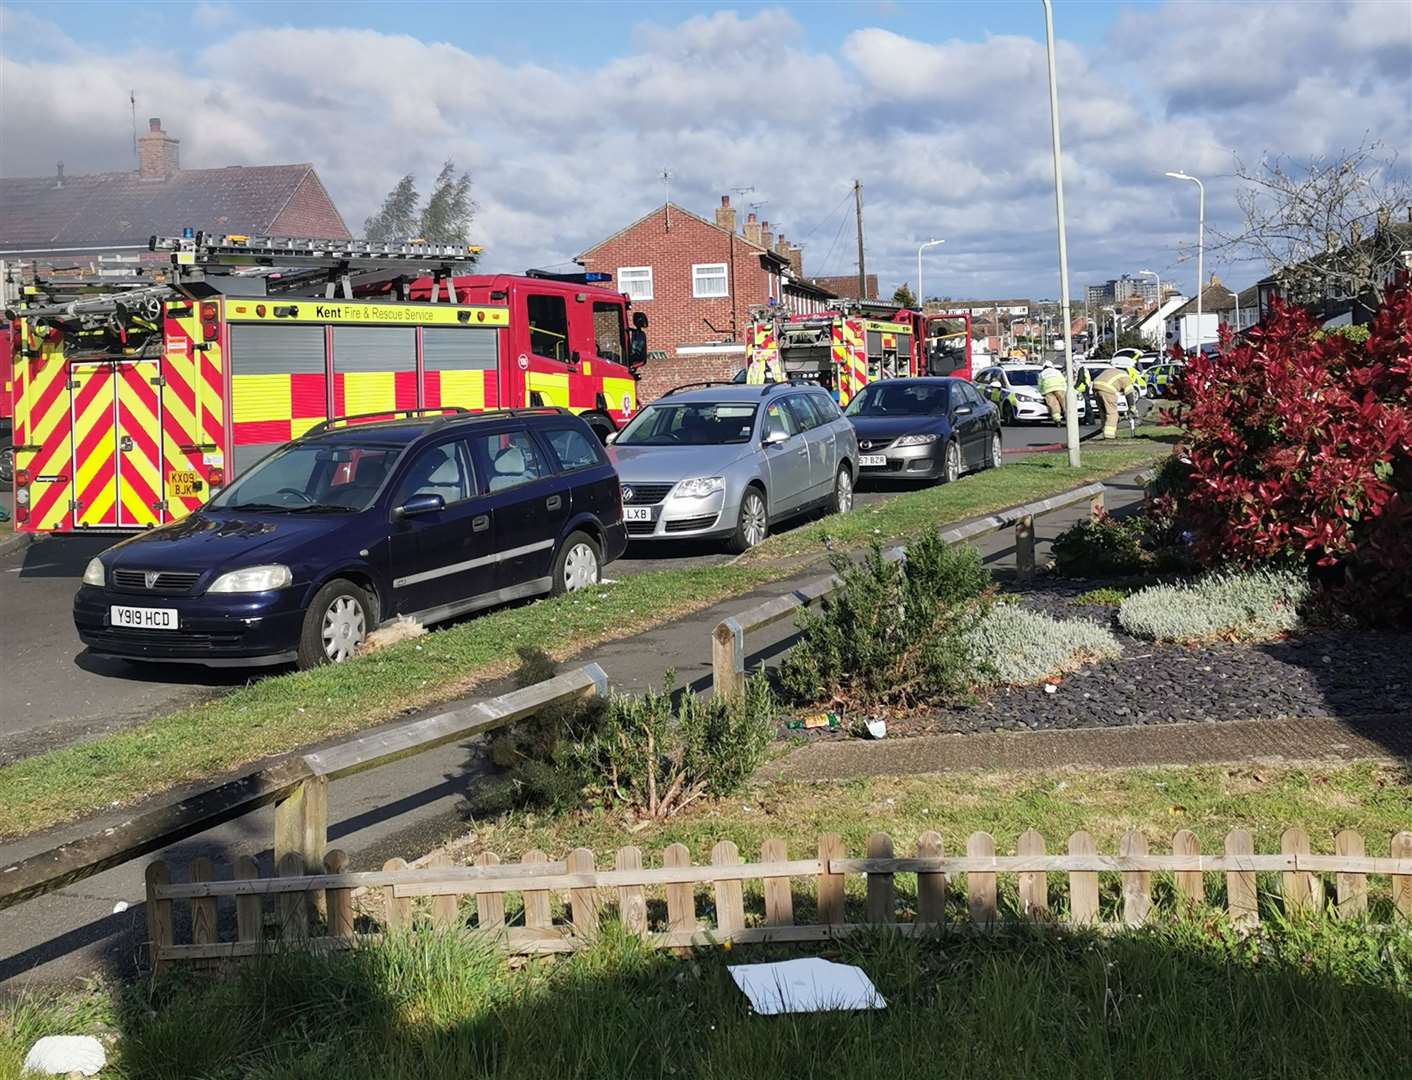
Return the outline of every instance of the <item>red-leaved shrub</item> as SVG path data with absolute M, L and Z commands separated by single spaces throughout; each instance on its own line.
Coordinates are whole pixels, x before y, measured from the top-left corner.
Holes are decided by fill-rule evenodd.
M 1181 389 L 1190 468 L 1183 513 L 1197 557 L 1205 563 L 1304 559 L 1360 615 L 1380 622 L 1412 616 L 1412 293 L 1406 285 L 1388 291 L 1364 345 L 1337 334 L 1322 335 L 1304 308 L 1277 305 L 1243 345 L 1224 344 L 1218 355 L 1191 362 Z

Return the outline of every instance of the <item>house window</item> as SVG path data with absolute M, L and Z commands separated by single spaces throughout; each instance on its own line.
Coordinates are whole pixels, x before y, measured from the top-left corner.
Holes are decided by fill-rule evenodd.
M 649 266 L 619 267 L 616 273 L 617 284 L 620 291 L 627 294 L 633 301 L 649 301 L 653 299 L 653 269 Z
M 725 297 L 728 293 L 727 264 L 696 264 L 692 266 L 693 297 L 698 298 Z

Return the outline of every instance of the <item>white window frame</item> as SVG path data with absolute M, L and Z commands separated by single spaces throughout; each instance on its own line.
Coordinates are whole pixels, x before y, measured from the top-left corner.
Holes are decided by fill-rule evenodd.
M 635 302 L 652 300 L 654 289 L 654 274 L 652 266 L 626 266 L 617 268 L 615 278 L 619 291 L 625 293 Z M 638 280 L 630 282 L 624 280 L 624 274 L 636 275 Z M 638 291 L 641 287 L 645 273 L 645 293 Z
M 693 298 L 724 298 L 729 296 L 729 273 L 728 264 L 724 263 L 692 264 L 692 292 Z M 712 279 L 719 277 L 722 283 L 720 292 L 703 292 L 700 284 L 703 271 L 709 271 L 708 277 Z

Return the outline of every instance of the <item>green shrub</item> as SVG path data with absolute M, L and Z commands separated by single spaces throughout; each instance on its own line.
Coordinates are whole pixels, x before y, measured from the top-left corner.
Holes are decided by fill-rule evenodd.
M 1117 519 L 1105 514 L 1095 519 L 1082 520 L 1060 534 L 1052 545 L 1056 571 L 1065 576 L 1081 578 L 1129 575 L 1140 571 L 1143 566 L 1142 538 L 1145 525 L 1140 518 Z
M 1120 625 L 1133 636 L 1149 640 L 1182 642 L 1221 639 L 1263 639 L 1294 630 L 1300 625 L 1300 611 L 1310 597 L 1310 587 L 1304 574 L 1293 570 L 1256 570 L 1215 573 L 1190 584 L 1150 586 L 1132 595 L 1121 603 L 1118 615 Z
M 1021 685 L 1037 683 L 1049 676 L 1073 669 L 1085 663 L 1119 656 L 1121 645 L 1110 631 L 1083 620 L 1061 620 L 1014 605 L 995 605 L 968 632 L 966 641 L 972 670 L 989 670 L 1000 684 Z
M 1117 606 L 1135 590 L 1129 587 L 1100 587 L 1086 592 L 1074 599 L 1073 603 L 1081 605 L 1100 606 Z
M 799 620 L 800 639 L 780 668 L 780 684 L 785 697 L 795 703 L 838 700 L 860 710 L 880 705 L 903 705 L 956 693 L 975 681 L 963 644 L 966 633 L 989 604 L 987 591 L 991 580 L 976 551 L 967 545 L 949 546 L 930 533 L 908 545 L 905 561 L 886 562 L 876 544 L 860 564 L 836 556 L 832 564 L 842 583 L 817 613 L 804 611 Z

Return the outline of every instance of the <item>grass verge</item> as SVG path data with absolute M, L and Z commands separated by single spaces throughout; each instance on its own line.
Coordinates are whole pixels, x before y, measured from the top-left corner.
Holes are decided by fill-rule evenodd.
M 1051 494 L 1132 468 L 1166 453 L 1171 436 L 1160 430 L 1085 450 L 1085 465 L 1075 471 L 1054 454 L 1033 455 L 955 484 L 903 494 L 880 505 L 772 537 L 748 558 L 732 565 L 662 570 L 640 575 L 594 592 L 498 610 L 338 666 L 269 677 L 210 701 L 194 704 L 102 738 L 42 753 L 0 768 L 0 839 L 49 827 L 328 738 L 361 730 L 415 709 L 446 701 L 512 668 L 518 646 L 534 644 L 560 660 L 604 641 L 624 638 L 798 572 L 798 555 L 822 551 L 822 536 L 834 533 L 836 547 L 855 547 Z
M 108 1034 L 111 1063 L 101 1080 L 210 1076 L 238 1078 L 343 1075 L 388 1078 L 516 1077 L 531 1080 L 865 1076 L 976 1078 L 1074 1076 L 1368 1078 L 1401 1075 L 1412 1052 L 1412 937 L 1326 917 L 1285 922 L 1268 911 L 1258 932 L 1242 937 L 1213 914 L 1178 921 L 1161 915 L 1148 929 L 1105 936 L 1031 929 L 975 939 L 907 940 L 878 935 L 818 946 L 702 950 L 685 959 L 647 951 L 609 926 L 594 949 L 563 961 L 533 961 L 517 969 L 465 936 L 418 931 L 343 956 L 277 955 L 222 982 L 182 974 L 129 986 L 34 992 L 0 1004 L 0 1076 L 16 1075 L 23 1052 L 42 1033 Z M 1234 824 L 1254 827 L 1257 850 L 1270 850 L 1282 825 L 1302 823 L 1322 851 L 1340 827 L 1364 831 L 1372 854 L 1385 854 L 1388 834 L 1412 814 L 1406 773 L 1382 765 L 1328 768 L 1076 770 L 868 780 L 834 785 L 768 784 L 745 800 L 717 801 L 643 833 L 606 814 L 511 818 L 478 827 L 478 845 L 510 854 L 535 846 L 554 853 L 585 843 L 603 856 L 626 842 L 652 849 L 679 840 L 702 862 L 714 840 L 733 838 L 749 856 L 765 835 L 785 836 L 802 853 L 820 830 L 841 831 L 851 852 L 876 828 L 891 832 L 901 851 L 923 829 L 938 829 L 953 851 L 967 831 L 984 827 L 1007 853 L 1021 830 L 1036 826 L 1050 839 L 1081 826 L 1108 852 L 1126 827 L 1148 832 L 1156 851 L 1179 826 L 1193 828 L 1207 844 Z M 727 966 L 807 954 L 862 966 L 888 1003 L 883 1012 L 762 1017 L 748 1013 Z M 910 877 L 898 875 L 898 895 L 906 904 Z M 1105 902 L 1116 902 L 1116 886 L 1105 877 Z M 1385 898 L 1376 898 L 1374 917 L 1385 917 Z

